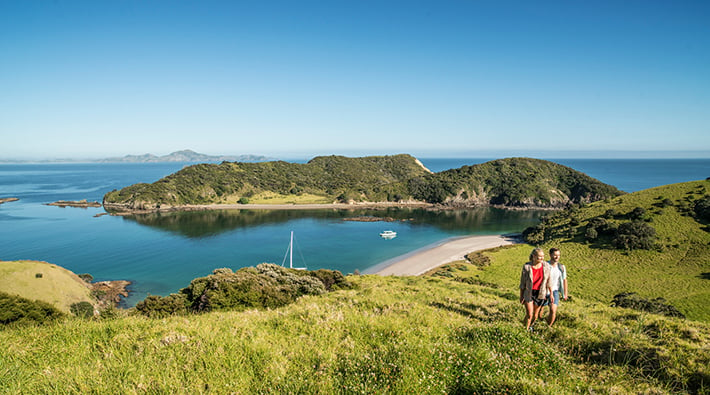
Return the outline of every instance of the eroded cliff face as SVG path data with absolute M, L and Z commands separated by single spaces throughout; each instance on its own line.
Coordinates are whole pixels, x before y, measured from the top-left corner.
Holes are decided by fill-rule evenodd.
M 158 203 L 140 200 L 123 203 L 115 203 L 107 202 L 105 198 L 102 205 L 106 211 L 110 213 L 123 213 L 146 212 L 153 212 L 158 211 L 162 209 L 167 209 L 171 207 L 171 206 L 162 205 Z
M 534 196 L 529 196 L 518 199 L 506 200 L 506 196 L 497 196 L 479 188 L 479 191 L 472 191 L 460 190 L 456 196 L 448 198 L 442 203 L 445 206 L 461 208 L 472 207 L 486 207 L 491 206 L 507 208 L 526 209 L 561 209 L 566 207 L 575 202 L 562 192 L 558 190 L 548 190 L 550 198 L 544 199 Z M 585 199 L 585 202 L 595 201 L 592 199 Z

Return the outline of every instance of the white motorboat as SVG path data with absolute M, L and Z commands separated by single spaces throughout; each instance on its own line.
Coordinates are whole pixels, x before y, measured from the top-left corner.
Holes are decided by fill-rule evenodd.
M 390 230 L 386 230 L 381 233 L 380 232 L 380 237 L 384 238 L 385 239 L 391 239 L 396 237 L 397 236 L 397 232 Z

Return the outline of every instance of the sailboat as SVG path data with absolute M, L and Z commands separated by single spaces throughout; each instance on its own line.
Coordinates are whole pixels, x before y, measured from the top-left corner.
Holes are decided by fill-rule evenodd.
M 289 258 L 289 268 L 293 269 L 302 270 L 307 270 L 307 268 L 305 267 L 293 267 L 293 241 L 294 233 L 295 232 L 291 231 L 290 238 L 290 242 L 283 260 L 282 262 L 282 266 L 284 266 L 287 255 Z

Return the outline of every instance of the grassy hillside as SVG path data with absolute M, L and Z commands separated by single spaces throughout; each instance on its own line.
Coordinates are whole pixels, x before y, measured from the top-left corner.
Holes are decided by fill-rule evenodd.
M 88 284 L 73 273 L 61 267 L 44 262 L 30 261 L 0 261 L 0 291 L 9 294 L 18 295 L 31 300 L 41 300 L 53 305 L 65 313 L 69 313 L 72 304 L 84 301 L 95 304 L 95 300 L 91 295 L 91 289 Z
M 70 317 L 45 325 L 11 325 L 0 329 L 0 387 L 11 393 L 81 392 L 172 393 L 473 393 L 710 393 L 710 282 L 710 240 L 706 220 L 695 218 L 696 206 L 706 198 L 709 182 L 701 181 L 661 187 L 622 196 L 553 214 L 538 228 L 543 248 L 560 247 L 569 272 L 571 300 L 560 305 L 558 320 L 552 328 L 538 324 L 532 334 L 524 330 L 517 288 L 520 270 L 533 246 L 517 245 L 471 254 L 471 261 L 448 264 L 426 277 L 347 276 L 353 288 L 300 297 L 295 303 L 276 308 L 175 315 L 164 318 L 149 318 L 132 311 L 119 311 L 89 320 Z M 635 218 L 656 229 L 652 249 L 618 249 L 607 234 L 588 242 L 586 229 L 603 215 L 609 228 L 619 227 Z M 647 299 L 662 297 L 686 315 L 687 319 L 610 306 L 613 296 L 622 292 L 634 292 Z
M 301 298 L 294 304 L 277 309 L 222 312 L 157 319 L 133 316 L 102 320 L 69 319 L 54 325 L 11 327 L 0 330 L 0 387 L 9 393 L 86 392 L 105 393 L 526 393 L 708 393 L 710 382 L 709 325 L 611 307 L 582 298 L 564 305 L 559 322 L 552 328 L 539 328 L 532 334 L 525 331 L 521 322 L 523 314 L 515 288 L 477 285 L 436 277 L 408 277 L 350 276 L 357 288 Z
M 408 155 L 350 158 L 339 156 L 317 157 L 305 164 L 298 164 L 283 162 L 202 164 L 191 166 L 151 184 L 138 184 L 105 194 L 104 205 L 108 210 L 154 210 L 164 206 L 216 203 L 323 203 L 360 201 L 375 202 L 394 202 L 416 200 L 422 202 L 469 206 L 496 205 L 523 207 L 562 207 L 571 203 L 587 202 L 619 195 L 621 191 L 567 167 L 546 161 L 524 158 L 509 158 L 431 175 L 414 157 Z
M 542 224 L 539 230 L 544 234 L 544 241 L 539 244 L 547 251 L 551 247 L 560 248 L 569 273 L 570 294 L 609 305 L 615 295 L 624 292 L 634 292 L 647 299 L 662 297 L 690 319 L 710 322 L 710 235 L 706 222 L 694 218 L 692 208 L 696 202 L 704 198 L 710 189 L 710 181 L 697 181 L 654 188 L 590 204 L 583 208 L 564 211 L 552 216 Z M 609 237 L 600 236 L 594 241 L 586 240 L 585 235 L 590 221 L 595 218 L 604 217 L 608 226 L 613 227 L 630 222 L 629 214 L 639 207 L 643 208 L 642 221 L 655 229 L 656 235 L 652 249 L 621 250 L 612 244 Z M 516 246 L 489 254 L 491 261 L 489 266 L 474 273 L 460 274 L 474 276 L 484 281 L 492 282 L 508 287 L 517 286 L 521 265 L 527 261 L 531 246 Z

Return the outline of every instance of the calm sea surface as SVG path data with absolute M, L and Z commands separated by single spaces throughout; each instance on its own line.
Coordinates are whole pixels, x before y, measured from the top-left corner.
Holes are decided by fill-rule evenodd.
M 362 272 L 384 261 L 456 236 L 516 232 L 536 223 L 542 212 L 483 209 L 431 213 L 421 210 L 390 209 L 373 211 L 326 210 L 308 211 L 225 210 L 126 217 L 93 216 L 104 211 L 100 208 L 62 208 L 44 205 L 59 200 L 101 200 L 106 192 L 139 182 L 153 182 L 184 167 L 184 163 L 154 164 L 0 164 L 0 197 L 16 197 L 21 200 L 0 205 L 0 260 L 41 260 L 61 265 L 76 273 L 91 273 L 96 280 L 126 279 L 133 282 L 127 305 L 133 305 L 149 294 L 165 295 L 187 286 L 192 279 L 209 274 L 216 268 L 227 267 L 235 269 L 264 262 L 283 263 L 291 231 L 295 232 L 294 266 L 306 266 L 310 269 L 327 268 L 349 273 L 358 270 Z M 707 178 L 710 174 L 710 160 L 615 160 L 566 159 L 553 161 L 573 168 L 628 192 L 666 184 Z M 425 166 L 436 172 L 487 161 L 480 159 L 421 159 Z M 351 222 L 342 219 L 359 215 L 367 215 L 396 218 L 395 222 Z M 398 238 L 385 240 L 377 235 L 387 229 L 398 231 Z

